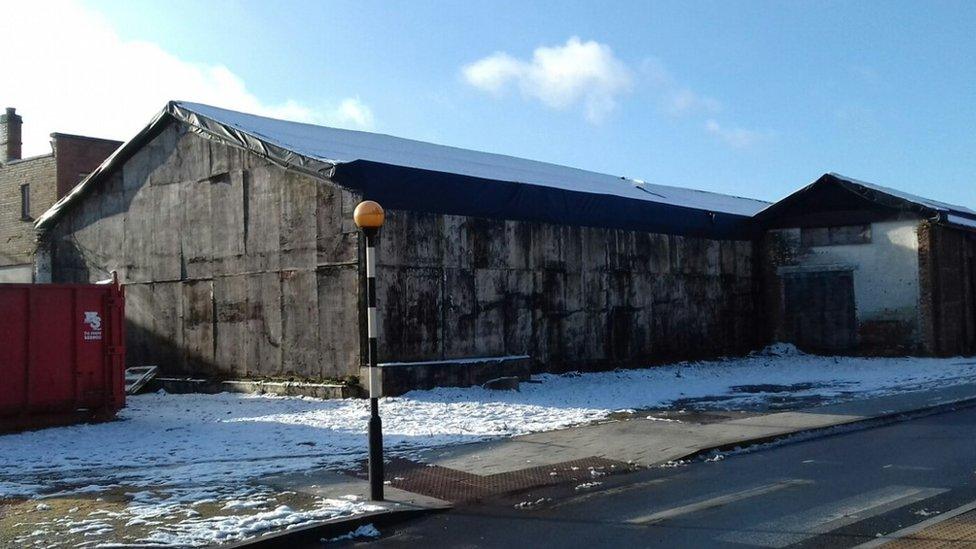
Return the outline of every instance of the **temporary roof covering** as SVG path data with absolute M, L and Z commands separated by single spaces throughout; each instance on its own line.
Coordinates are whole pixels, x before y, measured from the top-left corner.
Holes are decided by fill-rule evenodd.
M 119 166 L 174 119 L 204 137 L 245 149 L 287 168 L 325 178 L 392 209 L 637 230 L 718 238 L 748 238 L 752 230 L 749 218 L 769 204 L 762 201 L 690 189 L 650 184 L 637 180 L 497 154 L 479 152 L 372 133 L 332 128 L 274 119 L 194 103 L 170 102 L 138 135 L 124 145 L 37 221 L 37 229 L 46 229 L 86 191 Z
M 921 197 L 897 190 L 834 173 L 829 173 L 822 176 L 812 183 L 771 205 L 755 216 L 758 221 L 769 221 L 791 208 L 792 205 L 815 193 L 828 189 L 841 189 L 850 192 L 850 205 L 853 210 L 866 201 L 891 210 L 910 212 L 918 216 L 932 221 L 970 230 L 976 230 L 976 211 L 968 208 Z M 836 208 L 843 207 L 836 195 L 832 195 L 833 204 L 830 205 Z

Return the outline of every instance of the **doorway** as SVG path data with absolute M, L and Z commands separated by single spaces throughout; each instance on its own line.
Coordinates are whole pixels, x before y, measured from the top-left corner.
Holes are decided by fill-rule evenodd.
M 835 353 L 852 350 L 856 345 L 856 321 L 853 278 L 853 271 L 820 271 L 783 274 L 784 310 L 784 323 L 789 341 L 805 351 Z

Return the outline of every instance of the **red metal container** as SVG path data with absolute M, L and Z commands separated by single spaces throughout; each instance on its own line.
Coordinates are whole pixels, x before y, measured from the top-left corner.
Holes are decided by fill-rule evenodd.
M 16 284 L 0 284 L 0 432 L 79 422 L 112 419 L 125 402 L 124 377 L 124 295 L 121 287 L 115 283 L 103 285 Z

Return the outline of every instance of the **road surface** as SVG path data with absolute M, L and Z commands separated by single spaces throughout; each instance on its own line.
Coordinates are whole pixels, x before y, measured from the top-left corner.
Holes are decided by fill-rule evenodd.
M 976 408 L 970 408 L 873 428 L 731 456 L 716 462 L 702 462 L 595 480 L 604 483 L 588 490 L 563 487 L 465 508 L 388 528 L 379 539 L 354 543 L 379 547 L 746 547 L 852 547 L 904 529 L 925 521 L 937 522 L 936 515 L 950 511 L 961 514 L 976 497 Z M 524 504 L 542 499 L 539 505 Z

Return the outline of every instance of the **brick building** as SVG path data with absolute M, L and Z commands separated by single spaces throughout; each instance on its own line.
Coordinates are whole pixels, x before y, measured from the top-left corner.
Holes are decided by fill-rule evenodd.
M 122 143 L 116 141 L 59 133 L 51 134 L 51 153 L 22 159 L 21 151 L 22 119 L 13 108 L 7 108 L 4 114 L 0 114 L 0 282 L 30 282 L 32 278 L 36 240 L 33 226 L 34 220 L 92 171 Z

